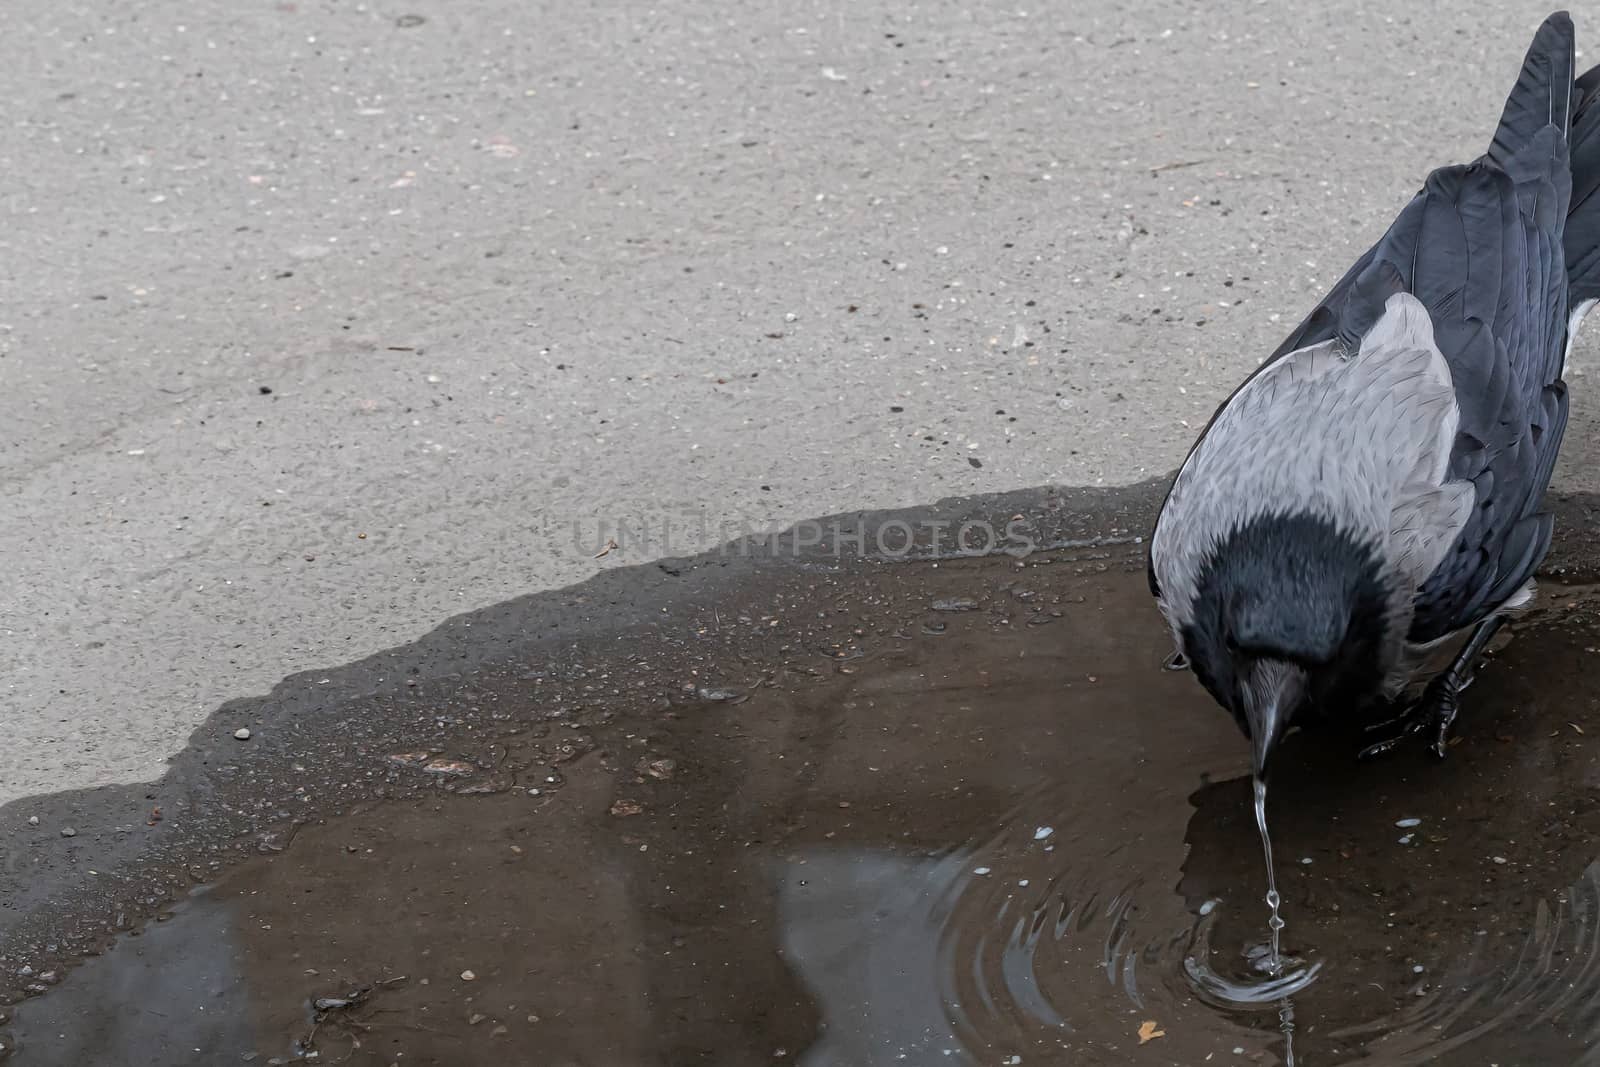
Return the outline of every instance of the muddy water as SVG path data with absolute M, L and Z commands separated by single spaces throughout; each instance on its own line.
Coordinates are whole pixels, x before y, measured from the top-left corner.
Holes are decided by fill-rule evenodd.
M 349 775 L 388 782 L 387 794 L 299 820 L 247 858 L 12 1013 L 3 1038 L 18 1065 L 289 1063 L 490 1065 L 801 1064 L 1253 1064 L 1285 1062 L 1288 1011 L 1295 1064 L 1582 1064 L 1600 1049 L 1600 729 L 1592 681 L 1600 678 L 1600 620 L 1581 597 L 1566 595 L 1499 653 L 1469 694 L 1453 756 L 1439 765 L 1418 750 L 1358 765 L 1353 737 L 1291 735 L 1269 797 L 1288 960 L 1320 969 L 1293 997 L 1244 1008 L 1213 990 L 1257 982 L 1268 935 L 1246 744 L 1186 675 L 1159 669 L 1169 650 L 1135 556 L 1104 552 L 883 567 L 847 591 L 804 577 L 788 606 L 830 618 L 829 639 L 778 639 L 666 684 L 635 651 L 632 686 L 625 655 L 590 687 L 589 714 L 551 716 L 528 672 L 507 668 L 474 681 L 502 728 L 371 752 Z M 759 610 L 723 605 L 710 625 L 770 627 Z

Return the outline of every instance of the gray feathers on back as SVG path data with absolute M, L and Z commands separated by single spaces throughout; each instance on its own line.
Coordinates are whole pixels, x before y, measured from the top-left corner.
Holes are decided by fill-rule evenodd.
M 1563 13 L 1547 19 L 1534 39 L 1487 153 L 1472 164 L 1436 169 L 1379 241 L 1365 253 L 1247 383 L 1217 411 L 1176 478 L 1151 540 L 1150 583 L 1175 631 L 1191 620 L 1200 579 L 1219 543 L 1254 516 L 1306 514 L 1327 520 L 1374 552 L 1394 599 L 1394 640 L 1426 645 L 1479 621 L 1519 595 L 1549 547 L 1551 523 L 1542 503 L 1566 424 L 1568 403 L 1562 372 L 1569 339 L 1569 285 L 1576 304 L 1600 295 L 1600 177 L 1600 73 L 1591 72 L 1573 86 L 1573 25 Z
M 1408 613 L 1410 594 L 1432 573 L 1463 526 L 1474 500 L 1471 482 L 1447 480 L 1446 474 L 1459 420 L 1448 364 L 1435 345 L 1431 320 L 1417 298 L 1401 292 L 1389 298 L 1386 309 L 1353 353 L 1335 339 L 1289 354 L 1249 381 L 1219 414 L 1178 475 L 1153 535 L 1152 555 L 1163 608 L 1176 634 L 1189 624 L 1202 568 L 1217 545 L 1238 527 L 1263 514 L 1309 514 L 1329 520 L 1386 561 L 1397 595 L 1393 610 Z

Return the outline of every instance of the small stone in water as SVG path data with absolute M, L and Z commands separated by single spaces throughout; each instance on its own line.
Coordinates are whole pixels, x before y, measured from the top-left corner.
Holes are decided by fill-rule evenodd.
M 464 970 L 460 975 L 461 980 L 468 982 L 474 981 L 476 977 L 475 973 L 471 970 Z
M 249 740 L 251 736 L 251 731 L 247 728 L 242 728 L 242 727 L 235 731 L 233 736 L 238 740 L 243 741 Z
M 931 606 L 933 611 L 944 612 L 966 612 L 978 610 L 979 604 L 975 599 L 966 597 L 935 600 Z
M 37 826 L 40 824 L 40 820 L 38 816 L 31 816 L 28 820 L 28 824 L 31 826 Z
M 428 761 L 422 768 L 427 773 L 444 776 L 469 776 L 477 770 L 476 766 L 465 761 L 440 758 L 436 758 Z
M 1214 900 L 1207 900 L 1199 907 L 1199 913 L 1202 917 L 1210 914 L 1215 909 L 1217 902 Z
M 1492 860 L 1495 864 L 1502 865 L 1506 864 L 1508 862 L 1506 858 L 1502 856 L 1493 856 Z
M 979 867 L 974 869 L 974 873 L 981 876 L 985 876 L 991 873 L 991 868 L 987 867 Z
M 657 758 L 659 759 L 641 761 L 643 772 L 650 777 L 660 780 L 668 780 L 672 778 L 676 768 L 676 761 L 669 758 Z
M 1394 825 L 1399 828 L 1411 828 L 1419 826 L 1421 822 L 1421 818 L 1404 818 L 1397 821 Z
M 77 832 L 74 828 L 69 826 L 64 828 L 60 831 L 60 835 L 65 838 L 71 838 L 76 836 Z
M 1051 836 L 1054 832 L 1053 828 L 1048 826 L 1042 826 L 1037 828 L 1034 834 L 1034 840 L 1038 841 L 1043 840 Z

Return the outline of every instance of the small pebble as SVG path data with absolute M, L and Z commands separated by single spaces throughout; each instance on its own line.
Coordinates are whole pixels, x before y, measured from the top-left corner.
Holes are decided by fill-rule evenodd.
M 468 982 L 474 981 L 476 977 L 475 973 L 471 969 L 467 970 L 464 970 L 460 975 L 461 980 Z
M 980 867 L 975 868 L 974 873 L 981 876 L 985 876 L 991 873 L 991 868 L 987 867 Z
M 1041 826 L 1036 829 L 1034 833 L 1034 840 L 1039 841 L 1050 837 L 1054 832 L 1053 827 L 1047 826 Z
M 238 740 L 245 741 L 251 738 L 251 731 L 247 728 L 241 727 L 235 731 L 233 736 Z
M 1421 822 L 1421 818 L 1404 818 L 1397 821 L 1394 825 L 1399 828 L 1411 828 L 1419 826 Z
M 1492 860 L 1495 864 L 1502 865 L 1506 864 L 1508 862 L 1506 858 L 1502 856 L 1493 856 Z
M 71 838 L 77 835 L 75 828 L 68 826 L 70 827 L 64 827 L 60 832 L 61 836 L 65 838 Z
M 28 824 L 31 826 L 37 826 L 40 824 L 40 820 L 38 816 L 31 816 L 28 820 Z

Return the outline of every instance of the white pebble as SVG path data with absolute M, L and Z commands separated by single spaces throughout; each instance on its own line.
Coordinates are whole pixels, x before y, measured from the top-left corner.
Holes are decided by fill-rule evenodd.
M 474 981 L 476 977 L 475 973 L 470 970 L 464 970 L 460 975 L 461 980 L 468 982 Z
M 1413 835 L 1408 834 L 1397 839 L 1399 843 L 1404 845 L 1412 843 Z
M 38 816 L 31 816 L 28 820 L 28 824 L 31 826 L 37 826 L 41 823 Z
M 985 876 L 991 873 L 991 868 L 987 867 L 980 867 L 975 868 L 974 873 L 981 876 Z
M 1394 825 L 1399 828 L 1412 828 L 1420 825 L 1422 819 L 1413 817 L 1411 818 L 1404 818 L 1396 821 Z
M 1207 900 L 1199 907 L 1199 913 L 1202 917 L 1210 914 L 1215 909 L 1217 902 L 1214 900 Z
M 1508 862 L 1506 858 L 1502 856 L 1493 856 L 1492 860 L 1495 864 L 1502 865 L 1506 864 Z
M 1036 829 L 1034 835 L 1034 840 L 1038 841 L 1043 840 L 1051 836 L 1054 832 L 1053 828 L 1048 826 L 1041 826 Z
M 1305 857 L 1300 860 L 1301 865 L 1310 865 L 1314 862 L 1313 858 L 1309 857 Z
M 235 731 L 233 736 L 238 740 L 245 741 L 250 739 L 252 735 L 250 729 L 241 727 Z

